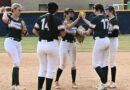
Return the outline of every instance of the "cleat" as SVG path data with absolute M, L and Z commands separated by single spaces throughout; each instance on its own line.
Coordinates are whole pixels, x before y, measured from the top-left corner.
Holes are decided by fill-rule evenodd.
M 15 90 L 16 86 L 14 85 L 10 87 L 10 90 Z
M 100 84 L 102 85 L 98 85 L 97 88 L 96 86 L 97 90 L 107 90 L 107 88 L 105 84 Z
M 109 87 L 109 83 L 107 82 L 108 83 L 104 84 L 104 87 L 107 88 Z M 98 90 L 98 87 L 102 84 L 98 85 L 96 87 Z
M 55 89 L 61 89 L 60 86 L 60 85 L 57 81 L 55 84 Z
M 72 83 L 72 88 L 74 89 L 78 89 L 78 85 L 77 87 L 76 83 Z
M 113 82 L 111 82 L 109 86 L 111 88 L 116 88 L 116 84 Z
M 26 90 L 26 88 L 22 86 L 18 85 L 17 87 L 16 85 L 16 90 Z

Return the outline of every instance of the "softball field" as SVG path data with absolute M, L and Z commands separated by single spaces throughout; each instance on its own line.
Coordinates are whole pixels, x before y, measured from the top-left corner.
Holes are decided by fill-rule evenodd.
M 84 44 L 81 47 L 78 43 L 77 50 L 78 50 L 77 55 L 77 64 L 76 62 L 77 68 L 77 85 L 80 87 L 76 90 L 96 90 L 96 85 L 100 84 L 99 78 L 93 68 L 92 63 L 92 49 L 94 41 L 89 37 L 84 43 L 87 43 L 86 45 Z M 34 40 L 34 36 L 32 40 L 30 42 L 27 37 L 27 41 L 24 37 L 22 44 L 23 44 L 23 51 L 21 64 L 20 73 L 20 77 L 21 85 L 25 86 L 27 89 L 28 90 L 37 90 L 37 78 L 39 66 L 37 55 L 35 51 L 36 51 L 36 44 L 35 45 L 31 42 L 37 42 L 37 39 Z M 130 65 L 130 44 L 128 39 L 126 42 L 126 38 L 129 39 L 130 37 L 128 36 L 121 36 L 119 39 L 120 42 L 119 51 L 116 58 L 117 62 L 117 78 L 116 83 L 117 81 L 117 88 L 116 88 L 112 90 L 130 90 L 130 69 L 129 71 Z M 4 39 L 2 36 L 0 43 L 1 46 L 0 49 L 2 53 L 0 53 L 0 90 L 9 90 L 11 83 L 12 66 L 12 62 L 10 58 L 7 53 L 5 53 L 3 46 Z M 71 87 L 71 72 L 69 63 L 69 59 L 68 58 L 68 63 L 66 68 L 63 72 L 63 74 L 60 79 L 61 90 L 73 90 Z M 54 88 L 55 84 L 53 81 L 53 85 L 52 90 L 57 90 L 55 89 Z M 78 51 L 83 51 L 82 48 L 88 52 L 80 52 Z M 110 80 L 110 74 L 111 74 L 109 70 L 109 82 Z M 31 43 L 29 47 L 28 43 Z M 44 89 L 45 87 L 45 82 L 44 84 Z M 57 69 L 59 64 L 58 62 Z M 55 77 L 54 75 L 54 79 L 55 81 Z M 30 47 L 30 46 L 32 45 L 32 47 Z M 29 48 L 28 49 L 28 50 L 25 49 Z M 109 88 L 108 90 L 110 90 Z M 29 53 L 30 52 L 32 53 Z M 110 68 L 109 69 L 110 71 Z

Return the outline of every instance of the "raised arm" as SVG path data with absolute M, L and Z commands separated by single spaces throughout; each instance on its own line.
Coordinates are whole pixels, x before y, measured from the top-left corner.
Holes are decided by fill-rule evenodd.
M 5 7 L 3 7 L 2 6 L 1 11 L 3 14 L 2 21 L 6 24 L 10 23 L 9 22 L 9 20 L 7 12 Z
M 70 29 L 76 25 L 80 19 L 81 17 L 80 12 L 78 16 L 78 17 L 75 21 L 68 25 L 67 25 L 66 21 L 64 24 L 66 29 Z
M 85 13 L 82 17 L 83 21 L 91 28 L 95 28 L 97 26 L 93 24 L 92 23 L 84 17 L 86 17 L 86 15 Z

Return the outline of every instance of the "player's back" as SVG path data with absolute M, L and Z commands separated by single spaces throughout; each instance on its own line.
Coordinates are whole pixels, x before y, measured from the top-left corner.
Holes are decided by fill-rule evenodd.
M 49 29 L 48 22 L 49 14 L 45 14 L 39 17 L 37 22 L 39 27 L 39 31 L 40 39 L 43 39 L 41 38 L 46 39 L 58 39 L 59 30 L 58 32 L 57 28 L 59 24 L 60 26 L 62 24 L 62 20 L 54 15 L 53 16 L 52 15 L 53 21 L 55 25 L 54 24 L 52 28 L 54 29 L 52 30 Z
M 102 15 L 99 15 L 93 18 L 95 19 L 92 20 L 92 24 L 95 24 L 96 26 L 94 30 L 94 37 L 101 37 L 102 38 L 108 36 L 108 24 L 109 20 L 108 19 L 105 15 L 101 14 Z

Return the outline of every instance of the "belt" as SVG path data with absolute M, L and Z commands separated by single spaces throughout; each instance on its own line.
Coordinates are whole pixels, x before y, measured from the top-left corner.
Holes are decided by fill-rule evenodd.
M 38 41 L 42 42 L 40 41 L 44 40 L 48 42 L 51 42 L 57 39 L 46 39 L 48 40 L 44 39 L 41 39 Z
M 95 41 L 97 39 L 102 39 L 107 37 L 95 37 Z
M 77 42 L 74 40 L 67 40 L 63 39 L 62 41 L 68 42 L 71 43 Z
M 11 37 L 7 37 L 10 38 L 12 40 L 14 40 L 20 42 L 22 40 L 20 39 Z

